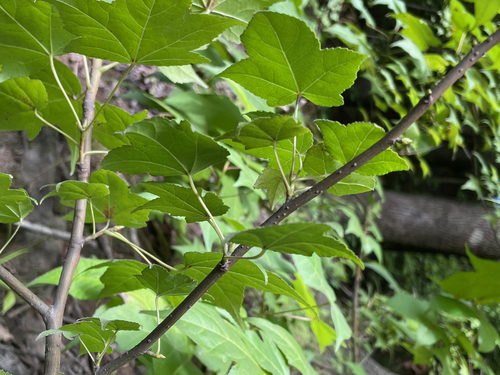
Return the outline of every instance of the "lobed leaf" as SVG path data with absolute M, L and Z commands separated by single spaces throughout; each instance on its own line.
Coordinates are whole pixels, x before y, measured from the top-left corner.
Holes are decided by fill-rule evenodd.
M 317 176 L 323 179 L 341 167 L 342 165 L 339 161 L 335 160 L 328 152 L 324 144 L 318 144 L 310 149 L 307 154 L 303 164 L 304 171 L 313 176 Z M 360 193 L 373 190 L 375 187 L 376 182 L 374 177 L 370 176 L 364 176 L 354 172 L 347 176 L 332 187 L 327 191 L 338 196 Z
M 187 295 L 196 287 L 196 283 L 194 280 L 187 276 L 179 274 L 172 274 L 162 267 L 154 264 L 151 268 L 147 267 L 143 269 L 141 274 L 136 276 L 136 277 L 142 285 L 151 290 L 158 296 L 162 296 L 169 295 L 167 296 Z
M 67 48 L 67 52 L 75 52 L 92 57 L 125 63 L 132 63 L 148 65 L 173 66 L 209 62 L 206 58 L 192 51 L 209 43 L 227 28 L 242 23 L 236 20 L 212 15 L 200 14 L 190 15 L 191 0 L 148 0 L 132 2 L 127 0 L 116 0 L 110 4 L 103 1 L 71 0 L 46 0 L 58 10 L 67 29 L 79 38 L 73 40 Z
M 24 77 L 10 80 L 0 83 L 0 112 L 3 114 L 0 117 L 0 131 L 5 131 L 26 130 L 28 135 L 29 140 L 34 139 L 40 131 L 43 125 L 42 121 L 36 117 L 35 112 L 44 108 L 47 104 L 48 99 L 46 90 L 42 82 Z
M 106 185 L 98 183 L 90 183 L 78 181 L 64 181 L 55 185 L 50 185 L 55 187 L 55 190 L 49 193 L 42 198 L 41 203 L 48 197 L 56 196 L 60 197 L 62 203 L 66 205 L 72 205 L 76 200 L 97 198 L 109 195 L 110 191 Z
M 292 254 L 296 254 L 310 256 L 315 253 L 319 256 L 332 257 L 336 256 L 351 260 L 363 268 L 363 264 L 356 255 L 343 244 L 331 237 L 323 236 L 323 233 L 332 229 L 328 226 L 323 224 L 305 223 L 303 224 L 289 224 L 259 228 L 243 231 L 227 237 L 227 241 L 247 246 L 253 246 L 261 248 L 264 250 L 270 250 Z
M 325 147 L 334 159 L 344 165 L 370 147 L 378 141 L 385 135 L 385 131 L 381 128 L 374 124 L 362 122 L 353 123 L 346 126 L 339 123 L 327 120 L 317 120 L 316 122 L 323 134 Z M 361 167 L 355 171 L 358 174 L 368 176 L 383 175 L 393 171 L 399 171 L 408 169 L 406 162 L 393 151 L 389 149 L 384 151 Z
M 229 154 L 224 148 L 208 137 L 192 131 L 190 124 L 184 121 L 179 124 L 162 118 L 157 117 L 150 119 L 144 120 L 129 127 L 125 133 L 131 144 L 110 151 L 101 164 L 103 168 L 114 170 L 129 174 L 136 174 L 149 173 L 155 176 L 175 176 L 198 173 L 211 165 L 224 162 Z
M 164 183 L 148 182 L 140 185 L 148 192 L 158 196 L 158 197 L 135 210 L 152 209 L 161 211 L 177 217 L 184 217 L 188 223 L 206 221 L 209 219 L 208 214 L 200 202 L 198 198 L 192 189 L 182 187 L 168 183 Z M 219 216 L 225 214 L 229 208 L 223 204 L 223 202 L 218 196 L 213 193 L 207 193 L 201 198 L 213 216 Z
M 353 84 L 360 66 L 365 56 L 349 50 L 341 48 L 320 50 L 320 44 L 313 31 L 302 21 L 296 18 L 279 13 L 265 12 L 259 12 L 254 16 L 241 38 L 249 57 L 229 67 L 219 75 L 230 79 L 240 84 L 252 93 L 267 100 L 268 105 L 273 106 L 287 105 L 296 100 L 298 96 L 303 96 L 318 105 L 327 106 L 338 106 L 344 103 L 340 94 Z
M 34 2 L 30 0 L 0 0 L 0 46 L 2 50 L 0 57 L 0 64 L 2 68 L 0 75 L 0 83 L 9 79 L 29 76 L 47 66 L 52 56 L 63 55 L 65 46 L 75 37 L 64 29 L 60 16 L 50 5 L 43 1 Z
M 18 222 L 25 218 L 33 209 L 33 205 L 29 196 L 25 190 L 21 189 L 9 189 L 12 182 L 12 176 L 7 174 L 0 173 L 0 223 L 13 223 Z
M 269 202 L 271 208 L 274 208 L 285 195 L 286 193 L 286 188 L 283 181 L 280 171 L 272 168 L 266 168 L 263 172 L 258 178 L 254 186 L 257 189 L 266 189 Z

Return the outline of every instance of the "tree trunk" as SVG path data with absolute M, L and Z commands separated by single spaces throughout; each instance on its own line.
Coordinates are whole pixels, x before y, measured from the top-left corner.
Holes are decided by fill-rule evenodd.
M 399 193 L 386 191 L 382 212 L 382 217 L 377 222 L 384 238 L 384 248 L 392 250 L 407 251 L 426 251 L 465 255 L 465 244 L 467 244 L 473 253 L 483 258 L 500 259 L 500 246 L 493 227 L 484 217 L 487 213 L 493 213 L 492 209 L 469 203 L 459 203 L 455 201 L 433 197 Z

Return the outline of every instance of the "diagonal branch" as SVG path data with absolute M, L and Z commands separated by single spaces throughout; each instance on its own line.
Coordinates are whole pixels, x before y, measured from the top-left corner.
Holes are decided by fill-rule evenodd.
M 434 88 L 431 94 L 424 97 L 399 123 L 380 140 L 364 152 L 293 200 L 286 202 L 260 226 L 267 226 L 276 225 L 298 209 L 337 183 L 394 144 L 398 138 L 432 106 L 464 73 L 468 69 L 481 57 L 494 46 L 500 42 L 500 30 L 498 30 L 482 43 L 474 47 L 466 57 L 455 67 Z M 146 338 L 133 348 L 100 368 L 95 375 L 107 375 L 144 353 L 194 305 L 239 259 L 223 259 L 180 305 L 151 332 Z M 246 246 L 238 246 L 232 255 L 240 257 L 247 253 L 250 247 Z

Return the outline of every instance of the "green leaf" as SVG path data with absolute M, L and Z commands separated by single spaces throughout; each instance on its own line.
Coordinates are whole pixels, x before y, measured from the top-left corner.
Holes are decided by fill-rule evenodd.
M 260 366 L 274 375 L 290 375 L 290 370 L 288 366 L 285 362 L 283 356 L 280 352 L 269 334 L 264 331 L 260 331 L 259 334 L 251 330 L 247 330 L 245 334 L 250 352 L 257 360 L 259 362 Z
M 190 174 L 194 174 L 207 168 L 211 165 L 224 162 L 229 154 L 226 150 L 210 138 L 192 131 L 190 124 L 184 121 L 179 124 L 157 117 L 136 123 L 129 128 L 126 133 L 131 145 L 122 147 L 112 150 L 104 159 L 101 165 L 104 168 L 130 174 L 136 174 L 149 173 L 155 176 L 174 176 Z
M 171 81 L 174 83 L 195 83 L 204 88 L 208 90 L 208 85 L 199 77 L 191 65 L 183 65 L 181 66 L 169 66 L 171 67 L 163 66 L 159 66 L 159 71 L 167 77 Z
M 26 191 L 22 189 L 9 189 L 12 183 L 12 176 L 7 174 L 0 173 L 0 223 L 15 223 L 20 221 L 26 217 L 32 210 L 33 206 L 30 198 Z
M 13 78 L 26 77 L 42 69 L 49 64 L 49 58 L 64 54 L 63 49 L 69 43 L 73 36 L 64 29 L 59 14 L 48 4 L 42 1 L 34 2 L 30 0 L 0 0 L 0 46 L 2 50 L 0 57 L 0 64 L 2 68 L 0 75 L 0 82 Z
M 288 139 L 277 142 L 276 149 L 280 163 L 286 175 L 289 174 L 292 165 L 293 155 L 293 139 Z M 313 144 L 313 134 L 309 131 L 296 137 L 295 148 L 296 153 L 295 156 L 295 168 L 294 172 L 297 173 L 300 167 L 300 163 L 299 158 L 303 160 L 308 150 Z M 246 153 L 260 158 L 269 160 L 269 167 L 276 169 L 279 168 L 276 159 L 272 145 L 271 147 L 259 148 L 247 150 L 239 143 L 233 142 L 230 145 Z
M 148 65 L 171 66 L 208 62 L 207 59 L 196 53 L 190 52 L 210 42 L 227 28 L 242 23 L 236 20 L 206 14 L 189 15 L 191 0 L 152 0 L 130 3 L 126 0 L 115 0 L 111 5 L 102 1 L 72 0 L 46 0 L 57 8 L 67 29 L 80 38 L 75 40 L 67 47 L 67 51 L 76 52 L 92 57 L 125 63 L 134 63 Z
M 235 130 L 235 140 L 245 145 L 245 149 L 262 148 L 272 146 L 277 142 L 287 139 L 292 139 L 293 137 L 302 135 L 310 132 L 307 128 L 303 127 L 294 118 L 283 116 L 264 118 L 258 118 L 248 123 L 243 123 Z
M 321 180 L 338 169 L 342 166 L 341 162 L 334 159 L 328 152 L 324 144 L 318 144 L 310 149 L 307 154 L 303 164 L 304 171 L 313 176 L 318 176 Z M 340 196 L 360 193 L 373 190 L 375 187 L 376 182 L 374 177 L 370 176 L 364 176 L 357 173 L 352 173 L 340 181 L 332 187 L 328 189 L 328 192 Z
M 136 194 L 130 192 L 128 186 L 119 176 L 112 172 L 107 170 L 101 169 L 91 174 L 88 182 L 106 184 L 109 188 L 110 192 L 109 196 L 98 198 L 92 200 L 96 222 L 106 222 L 108 219 L 118 225 L 136 228 L 144 227 L 149 219 L 149 211 L 145 210 L 138 212 L 135 211 L 137 208 L 145 204 L 148 200 Z M 91 223 L 91 217 L 87 214 L 86 221 Z M 86 210 L 89 215 L 90 210 Z
M 310 256 L 314 253 L 320 256 L 331 257 L 337 256 L 351 260 L 363 268 L 363 264 L 355 254 L 344 245 L 332 237 L 326 237 L 322 234 L 332 229 L 328 225 L 323 224 L 306 223 L 302 224 L 289 224 L 259 228 L 243 231 L 227 237 L 228 241 L 241 245 L 258 247 L 264 250 L 270 250 L 292 254 L 296 254 Z
M 317 373 L 308 362 L 303 351 L 296 338 L 292 336 L 292 334 L 284 328 L 276 324 L 274 324 L 264 319 L 258 318 L 249 318 L 245 320 L 263 331 L 267 333 L 270 339 L 273 340 L 278 347 L 285 356 L 289 363 L 291 365 L 298 369 L 303 375 L 317 375 Z
M 402 13 L 391 15 L 395 18 L 399 20 L 407 27 L 402 31 L 402 35 L 412 40 L 417 46 L 421 51 L 425 52 L 431 47 L 439 47 L 441 44 L 440 40 L 435 36 L 432 30 L 426 22 L 420 18 L 414 16 L 409 13 Z
M 41 114 L 44 119 L 60 128 L 77 142 L 81 141 L 81 132 L 79 126 L 69 105 L 55 78 L 50 66 L 45 67 L 30 77 L 39 80 L 43 83 L 47 92 L 48 100 L 46 107 L 41 110 Z M 79 98 L 82 91 L 79 79 L 68 66 L 55 59 L 54 66 L 59 79 L 77 114 L 81 119 L 82 113 L 82 103 L 83 99 Z M 71 175 L 73 172 L 79 157 L 79 146 L 68 140 L 68 144 L 71 151 L 72 158 L 71 163 Z
M 204 134 L 213 135 L 218 135 L 222 132 L 234 130 L 242 119 L 240 109 L 228 97 L 220 95 L 201 94 L 191 91 L 186 91 L 172 96 L 164 100 L 165 105 L 175 110 L 180 118 L 188 121 L 194 126 L 196 130 Z
M 254 375 L 264 375 L 264 372 L 259 365 L 257 359 L 251 354 L 247 344 L 239 334 L 238 329 L 220 316 L 217 312 L 214 307 L 203 303 L 197 303 L 176 323 L 176 327 L 182 332 L 189 336 L 194 342 L 202 347 L 204 353 L 221 359 L 225 361 L 233 361 L 237 363 L 232 369 L 231 373 L 237 374 Z
M 250 57 L 231 66 L 219 75 L 230 79 L 240 84 L 252 93 L 266 99 L 270 106 L 286 105 L 296 100 L 298 95 L 305 97 L 317 105 L 328 106 L 338 106 L 344 103 L 340 94 L 352 85 L 356 77 L 357 72 L 365 56 L 349 50 L 340 48 L 320 50 L 320 44 L 313 31 L 302 21 L 296 18 L 279 13 L 261 12 L 254 16 L 241 38 L 247 53 Z
M 5 371 L 0 369 L 0 375 L 13 375 Z
M 258 189 L 266 189 L 269 202 L 271 208 L 274 208 L 279 202 L 285 196 L 286 190 L 280 171 L 272 168 L 266 168 L 263 172 L 258 178 L 255 183 L 254 187 Z
M 92 136 L 105 147 L 111 150 L 125 145 L 130 145 L 128 138 L 122 133 L 131 125 L 147 118 L 147 111 L 145 110 L 134 115 L 131 115 L 122 109 L 111 105 L 107 105 L 98 118 L 93 128 Z
M 113 296 L 114 294 L 131 291 L 144 288 L 143 284 L 138 280 L 136 276 L 141 275 L 142 272 L 148 265 L 132 260 L 114 260 L 116 261 L 104 262 L 94 267 L 99 268 L 107 267 L 107 268 L 100 278 L 101 283 L 105 285 L 100 292 L 98 299 Z
M 76 323 L 63 326 L 61 328 L 43 331 L 36 339 L 42 338 L 51 334 L 59 333 L 63 333 L 67 339 L 71 339 L 78 337 L 83 344 L 80 348 L 80 355 L 90 352 L 95 352 L 102 353 L 105 349 L 108 354 L 112 352 L 112 348 L 110 345 L 114 340 L 116 332 L 123 330 L 132 331 L 137 331 L 141 328 L 138 323 L 120 320 L 108 321 L 97 318 L 83 318 L 76 321 Z
M 47 197 L 57 196 L 61 198 L 61 203 L 68 205 L 74 204 L 76 200 L 97 198 L 109 195 L 110 191 L 106 185 L 99 183 L 89 183 L 78 181 L 64 181 L 52 186 L 56 189 L 44 196 L 40 202 L 41 204 Z
M 373 145 L 385 135 L 385 131 L 376 125 L 370 123 L 358 122 L 350 124 L 346 126 L 339 123 L 327 120 L 317 120 L 316 122 L 323 133 L 325 146 L 330 154 L 339 162 L 344 165 L 351 160 Z M 393 171 L 399 171 L 408 169 L 407 163 L 393 151 L 389 149 L 383 152 L 355 171 L 359 174 L 370 176 L 386 174 Z
M 209 220 L 209 216 L 196 195 L 192 189 L 182 187 L 168 183 L 149 182 L 140 185 L 148 192 L 153 194 L 159 196 L 136 210 L 148 209 L 152 209 L 167 213 L 176 217 L 184 217 L 188 223 L 204 221 Z M 215 193 L 207 193 L 201 198 L 213 216 L 219 216 L 225 214 L 229 208 L 223 204 L 223 202 Z
M 491 260 L 482 259 L 476 256 L 467 248 L 467 254 L 471 262 L 475 269 L 475 272 L 457 272 L 440 283 L 441 287 L 447 292 L 458 298 L 473 300 L 478 304 L 489 303 L 496 303 L 500 302 L 500 291 L 497 286 L 498 278 L 500 271 L 500 262 Z
M 287 296 L 296 300 L 307 306 L 309 304 L 295 290 L 278 276 L 270 272 L 266 273 L 253 262 L 246 260 L 240 260 L 213 286 L 209 289 L 208 293 L 214 297 L 216 305 L 225 309 L 238 321 L 242 321 L 239 314 L 245 287 L 249 287 L 268 292 Z M 221 260 L 221 255 L 213 253 L 196 253 L 192 252 L 185 254 L 184 261 L 184 265 L 189 267 L 183 273 L 198 281 L 203 280 Z
M 324 322 L 320 320 L 315 320 L 311 322 L 311 328 L 314 334 L 318 341 L 321 354 L 325 347 L 332 345 L 335 340 L 336 342 L 336 332 L 331 326 Z
M 499 13 L 500 9 L 500 0 L 490 0 L 486 1 L 482 0 L 474 0 L 474 10 L 476 22 L 476 27 L 481 26 L 489 22 Z
M 194 280 L 187 276 L 179 274 L 172 274 L 162 267 L 154 264 L 152 268 L 147 267 L 143 269 L 141 275 L 137 275 L 136 277 L 140 282 L 143 285 L 147 288 L 152 290 L 157 296 L 162 296 L 169 295 L 167 296 L 186 295 L 188 294 L 197 286 Z
M 0 83 L 0 112 L 3 114 L 0 117 L 0 131 L 26 130 L 28 135 L 29 140 L 34 139 L 40 131 L 43 124 L 41 120 L 36 117 L 35 112 L 41 110 L 47 105 L 48 97 L 43 83 L 37 80 L 31 80 L 28 78 L 16 78 Z
M 273 4 L 283 0 L 216 0 L 210 3 L 211 8 L 210 13 L 236 19 L 243 22 L 248 23 L 256 11 L 267 8 Z M 245 29 L 245 26 L 235 26 L 225 32 L 224 34 L 231 42 L 239 43 L 239 37 Z M 193 11 L 202 13 L 206 12 L 206 7 L 202 0 L 193 0 Z
M 96 300 L 100 298 L 99 295 L 103 287 L 103 283 L 99 279 L 103 274 L 105 270 L 95 269 L 98 265 L 106 263 L 105 261 L 96 259 L 81 258 L 76 269 L 73 277 L 69 294 L 73 297 L 82 300 Z M 58 285 L 61 275 L 62 267 L 58 267 L 36 278 L 29 283 L 28 284 L 29 287 L 43 285 Z

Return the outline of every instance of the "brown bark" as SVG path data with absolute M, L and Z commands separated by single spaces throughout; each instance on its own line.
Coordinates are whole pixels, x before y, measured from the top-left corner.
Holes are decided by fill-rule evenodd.
M 484 207 L 479 204 L 463 203 L 440 198 L 392 192 L 386 192 L 382 212 L 382 216 L 377 223 L 383 235 L 385 243 L 384 248 L 403 251 L 413 250 L 426 251 L 435 251 L 445 253 L 465 255 L 465 243 L 469 246 L 472 252 L 481 257 L 495 259 L 500 259 L 500 247 L 493 227 L 484 217 L 487 213 L 491 213 L 493 209 Z

